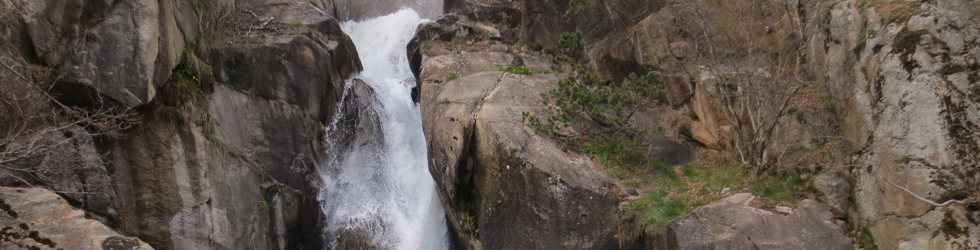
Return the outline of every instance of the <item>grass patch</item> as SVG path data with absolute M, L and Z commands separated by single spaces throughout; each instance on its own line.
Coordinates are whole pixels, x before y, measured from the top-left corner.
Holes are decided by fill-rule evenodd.
M 694 168 L 692 164 L 685 164 L 679 169 L 681 169 L 681 173 L 685 176 L 690 177 L 694 175 Z
M 796 202 L 797 198 L 796 193 L 805 187 L 805 182 L 796 175 L 791 174 L 787 176 L 769 175 L 764 175 L 749 182 L 750 186 L 754 192 L 761 197 L 780 202 Z
M 645 215 L 644 224 L 654 228 L 687 213 L 697 207 L 725 197 L 719 193 L 723 189 L 740 190 L 747 186 L 745 180 L 748 172 L 742 164 L 736 164 L 720 167 L 708 167 L 695 164 L 688 164 L 680 168 L 681 175 L 644 175 L 641 182 L 630 179 L 647 192 L 643 198 L 629 202 L 624 206 L 624 210 L 641 212 Z
M 451 73 L 445 77 L 446 81 L 451 81 L 459 78 L 460 77 L 458 73 Z

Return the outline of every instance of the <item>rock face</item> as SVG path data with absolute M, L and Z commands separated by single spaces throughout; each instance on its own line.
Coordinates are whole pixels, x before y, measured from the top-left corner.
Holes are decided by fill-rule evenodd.
M 510 65 L 515 56 L 500 52 L 469 52 L 457 54 L 445 49 L 459 44 L 449 41 L 421 42 L 421 55 L 435 54 L 421 58 L 420 78 L 422 82 L 421 101 L 424 127 L 429 147 L 430 171 L 434 176 L 450 222 L 464 249 L 508 249 L 523 248 L 546 249 L 619 249 L 618 233 L 620 211 L 617 207 L 621 199 L 610 190 L 615 186 L 612 179 L 597 171 L 596 165 L 587 156 L 565 152 L 550 138 L 537 134 L 521 121 L 522 112 L 540 113 L 544 111 L 539 94 L 556 87 L 560 74 L 519 75 L 494 70 L 495 65 Z M 539 61 L 533 56 L 525 56 L 522 61 L 533 68 L 546 69 L 551 65 Z M 491 46 L 497 42 L 477 41 L 477 47 Z M 459 79 L 443 81 L 451 73 L 459 74 Z
M 664 226 L 657 232 L 647 249 L 855 249 L 841 228 L 834 223 L 831 213 L 821 204 L 809 200 L 801 202 L 801 207 L 793 210 L 787 214 L 780 214 L 748 206 L 755 197 L 749 194 L 741 193 L 712 203 L 696 209 L 690 214 L 675 220 Z
M 280 31 L 274 36 L 259 35 L 243 37 L 220 44 L 216 44 L 214 49 L 207 51 L 207 60 L 210 64 L 217 81 L 230 84 L 238 89 L 247 91 L 266 99 L 286 101 L 291 104 L 301 107 L 319 121 L 324 121 L 331 116 L 336 104 L 340 99 L 346 79 L 363 68 L 352 41 L 342 31 L 337 20 L 325 15 L 307 21 L 316 32 L 312 32 L 302 29 Z M 269 60 L 281 57 L 281 60 Z
M 190 28 L 198 25 L 195 19 L 178 18 L 194 14 L 189 4 L 178 4 L 174 1 L 141 0 L 120 2 L 114 1 L 31 1 L 31 9 L 37 12 L 27 14 L 25 20 L 27 30 L 36 53 L 44 65 L 56 67 L 58 75 L 62 75 L 57 84 L 57 90 L 73 103 L 86 103 L 98 98 L 86 93 L 94 93 L 129 107 L 147 104 L 155 97 L 157 88 L 163 85 L 180 58 L 187 39 L 193 39 L 196 34 Z
M 772 38 L 801 39 L 792 50 L 805 53 L 805 82 L 823 89 L 800 94 L 793 113 L 780 118 L 779 130 L 784 134 L 775 140 L 774 145 L 792 145 L 809 153 L 828 141 L 838 141 L 829 152 L 794 167 L 825 172 L 812 180 L 823 202 L 829 203 L 834 216 L 847 221 L 852 230 L 870 229 L 880 249 L 953 248 L 977 248 L 977 202 L 980 184 L 977 177 L 980 110 L 977 88 L 980 51 L 979 5 L 974 1 L 950 1 L 922 3 L 810 1 L 786 8 L 754 8 L 742 14 L 745 20 L 768 20 L 751 39 L 763 43 Z M 707 91 L 720 85 L 718 80 L 746 72 L 704 69 L 713 67 L 696 58 L 712 43 L 723 40 L 713 36 L 732 29 L 719 29 L 700 42 L 692 41 L 689 24 L 698 12 L 718 6 L 672 1 L 525 1 L 521 4 L 510 4 L 506 1 L 447 1 L 446 10 L 505 26 L 506 22 L 484 18 L 492 7 L 521 10 L 520 37 L 549 51 L 563 32 L 580 30 L 590 68 L 607 79 L 618 80 L 630 73 L 656 71 L 664 76 L 669 105 L 690 118 L 679 129 L 693 140 L 720 151 L 732 151 L 733 125 L 726 123 L 720 101 Z M 438 84 L 438 80 L 453 71 L 466 78 L 468 61 L 482 60 L 463 55 L 458 59 L 417 53 L 422 70 L 424 102 L 455 106 L 454 99 L 444 100 L 439 95 L 460 79 Z M 462 118 L 457 133 L 465 135 L 471 125 L 476 136 L 481 124 Z M 462 165 L 466 157 L 446 153 L 449 164 Z M 464 115 L 483 111 L 476 107 L 452 109 Z M 949 201 L 949 205 L 939 207 L 918 197 L 940 204 Z M 438 91 L 428 98 L 427 87 Z M 715 3 L 737 5 L 738 0 Z M 749 71 L 767 72 L 761 67 Z
M 81 127 L 73 126 L 58 133 L 49 133 L 40 138 L 44 143 L 56 146 L 34 157 L 15 162 L 9 166 L 34 174 L 6 172 L 0 179 L 4 186 L 16 185 L 17 181 L 26 180 L 37 186 L 64 194 L 64 198 L 77 205 L 84 207 L 98 215 L 114 219 L 118 214 L 118 206 L 116 194 L 102 158 L 93 142 L 93 138 Z M 24 140 L 18 143 L 29 143 Z M 5 174 L 12 173 L 11 177 Z
M 120 137 L 89 137 L 85 129 L 72 127 L 61 133 L 53 133 L 50 139 L 70 142 L 30 161 L 19 162 L 27 167 L 51 170 L 39 178 L 40 186 L 61 192 L 74 205 L 90 209 L 92 214 L 130 236 L 136 236 L 157 249 L 321 249 L 322 212 L 315 195 L 321 183 L 315 168 L 325 160 L 323 124 L 330 120 L 342 94 L 344 81 L 362 68 L 353 45 L 334 18 L 326 14 L 324 3 L 312 4 L 306 1 L 117 1 L 27 1 L 14 0 L 0 2 L 0 19 L 26 23 L 23 27 L 2 25 L 0 31 L 12 35 L 2 47 L 5 66 L 16 61 L 51 67 L 59 78 L 52 91 L 66 104 L 94 108 L 107 106 L 133 108 L 139 120 Z M 117 237 L 98 243 L 107 249 L 129 249 L 134 240 Z M 7 176 L 0 176 L 4 185 L 23 185 Z
M 70 206 L 67 202 L 56 194 L 44 189 L 36 188 L 12 188 L 0 187 L 0 219 L 0 223 L 3 227 L 0 243 L 0 248 L 5 249 L 93 249 L 116 250 L 153 250 L 150 246 L 136 238 L 122 236 L 108 227 L 95 220 L 87 219 L 87 214 Z
M 966 214 L 977 209 L 958 204 L 942 207 L 934 206 L 913 196 L 909 192 L 939 203 L 951 200 L 972 199 L 975 203 L 980 185 L 978 174 L 978 152 L 980 99 L 977 90 L 980 29 L 976 18 L 980 5 L 970 1 L 945 1 L 934 3 L 889 5 L 885 4 L 860 5 L 852 3 L 837 5 L 818 5 L 813 8 L 825 8 L 831 20 L 828 33 L 813 38 L 810 46 L 817 49 L 812 52 L 814 72 L 832 88 L 835 102 L 846 104 L 840 113 L 848 122 L 844 134 L 867 149 L 857 155 L 850 172 L 854 177 L 857 225 L 871 229 L 881 249 L 938 249 L 942 246 L 957 245 L 976 248 L 979 244 L 976 237 L 968 238 L 969 233 L 953 234 L 937 226 L 944 213 Z M 977 221 L 970 222 L 959 216 L 949 216 L 947 221 L 955 228 L 977 231 Z

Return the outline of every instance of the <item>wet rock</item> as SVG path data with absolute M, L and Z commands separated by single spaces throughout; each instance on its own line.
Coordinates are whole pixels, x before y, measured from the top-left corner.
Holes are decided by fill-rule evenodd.
M 70 206 L 66 201 L 53 192 L 38 188 L 12 188 L 0 187 L 0 226 L 3 226 L 0 243 L 0 248 L 5 249 L 102 249 L 151 250 L 151 247 L 139 239 L 123 236 L 97 221 L 86 218 L 86 213 Z

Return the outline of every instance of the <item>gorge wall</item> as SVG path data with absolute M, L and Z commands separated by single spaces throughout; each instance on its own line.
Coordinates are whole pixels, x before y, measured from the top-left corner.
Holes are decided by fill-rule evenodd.
M 429 155 L 429 167 L 446 213 L 453 246 L 465 249 L 697 249 L 701 248 L 838 249 L 875 246 L 881 249 L 972 249 L 980 246 L 980 179 L 978 170 L 980 51 L 980 5 L 975 1 L 840 1 L 446 0 L 445 17 L 420 27 L 407 52 L 420 86 L 416 98 L 420 102 Z M 0 248 L 34 246 L 56 249 L 80 242 L 110 250 L 115 246 L 163 249 L 324 249 L 317 166 L 330 157 L 323 143 L 326 124 L 334 117 L 346 80 L 363 68 L 352 43 L 338 23 L 395 12 L 373 1 L 157 0 L 30 1 L 0 0 L 0 130 L 0 185 L 20 187 L 0 189 L 0 220 L 8 230 Z M 700 206 L 654 228 L 644 222 L 647 216 L 626 208 L 646 191 L 629 186 L 596 157 L 573 149 L 529 124 L 528 118 L 557 112 L 545 96 L 574 70 L 586 70 L 618 83 L 633 74 L 657 73 L 662 79 L 665 101 L 637 109 L 629 125 L 659 131 L 680 152 L 695 151 L 696 158 L 771 165 L 773 171 L 806 182 L 799 204 L 767 203 L 758 190 L 708 190 L 726 197 Z M 718 90 L 732 89 L 731 80 L 764 78 L 780 83 L 746 90 L 774 100 L 786 97 L 786 108 L 760 119 L 774 126 L 764 151 L 744 151 L 745 138 L 725 101 L 754 96 L 718 97 Z M 605 129 L 593 121 L 579 121 L 557 133 L 567 138 Z M 59 215 L 57 221 L 77 225 L 66 228 L 28 223 L 32 218 Z M 579 57 L 582 69 L 570 67 L 554 56 L 563 53 Z M 563 47 L 565 35 L 578 33 L 581 49 Z M 356 238 L 340 245 L 364 248 Z M 348 126 L 377 126 L 366 119 Z M 353 95 L 371 96 L 362 85 Z M 658 146 L 652 138 L 642 147 Z
M 342 94 L 345 80 L 362 69 L 354 46 L 328 8 L 333 3 L 246 1 L 36 1 L 2 0 L 2 47 L 4 103 L 23 107 L 28 100 L 40 110 L 53 110 L 56 116 L 37 121 L 58 126 L 32 125 L 32 120 L 5 120 L 5 133 L 26 127 L 42 129 L 3 141 L 4 154 L 39 144 L 41 150 L 3 159 L 3 185 L 42 187 L 60 194 L 73 206 L 84 210 L 85 218 L 101 221 L 125 236 L 135 236 L 156 249 L 321 249 L 322 215 L 316 195 L 320 184 L 315 167 L 325 159 L 323 124 L 329 121 Z M 99 121 L 88 119 L 98 112 L 114 115 Z M 120 126 L 101 131 L 100 123 Z M 66 246 L 67 242 L 52 242 L 51 248 Z M 44 231 L 40 233 L 58 235 L 60 231 Z M 36 99 L 16 98 L 25 94 Z
M 802 1 L 780 2 L 752 1 L 446 1 L 447 17 L 422 27 L 408 51 L 421 84 L 421 97 L 432 173 L 439 185 L 446 212 L 465 249 L 504 249 L 522 244 L 546 248 L 607 249 L 696 249 L 700 247 L 798 249 L 821 246 L 821 242 L 853 241 L 854 247 L 877 247 L 881 249 L 972 249 L 980 244 L 977 178 L 977 108 L 978 4 L 972 1 Z M 586 69 L 615 82 L 634 74 L 659 73 L 666 89 L 666 107 L 637 110 L 645 117 L 632 121 L 633 126 L 667 129 L 664 135 L 694 147 L 700 154 L 727 155 L 738 160 L 741 135 L 717 92 L 729 79 L 781 79 L 782 85 L 757 86 L 751 91 L 774 92 L 766 98 L 786 100 L 786 109 L 764 119 L 775 120 L 767 150 L 760 153 L 762 160 L 775 161 L 772 171 L 803 180 L 810 189 L 799 194 L 807 205 L 797 210 L 781 210 L 750 202 L 743 220 L 730 221 L 736 229 L 723 240 L 704 240 L 732 229 L 713 226 L 713 218 L 729 221 L 723 214 L 738 213 L 742 200 L 723 200 L 656 228 L 644 228 L 641 217 L 622 208 L 631 198 L 628 186 L 604 170 L 592 156 L 564 148 L 567 142 L 554 140 L 588 132 L 580 126 L 547 134 L 529 124 L 525 112 L 542 117 L 555 107 L 544 98 L 570 69 L 552 55 L 563 52 L 561 41 L 572 32 L 580 34 Z M 767 217 L 766 213 L 809 214 L 817 223 L 793 229 Z M 772 228 L 826 232 L 824 238 L 777 237 Z M 514 73 L 501 70 L 525 66 L 535 72 Z M 852 248 L 850 244 L 823 246 L 829 249 Z

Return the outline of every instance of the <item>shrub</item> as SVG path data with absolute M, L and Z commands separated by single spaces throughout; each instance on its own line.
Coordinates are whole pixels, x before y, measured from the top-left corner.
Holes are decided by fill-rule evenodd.
M 663 86 L 656 75 L 651 73 L 643 76 L 631 75 L 629 79 L 621 83 L 610 82 L 596 75 L 589 73 L 584 73 L 559 81 L 559 87 L 551 91 L 547 97 L 555 101 L 556 105 L 560 107 L 562 112 L 559 116 L 559 121 L 567 122 L 573 119 L 577 114 L 584 114 L 601 124 L 618 128 L 627 120 L 619 114 L 625 106 L 638 104 L 644 100 L 659 100 L 664 98 L 665 94 Z
M 446 81 L 451 81 L 459 78 L 460 77 L 459 74 L 455 73 L 450 73 L 450 74 L 446 76 Z
M 558 41 L 556 41 L 554 45 L 556 54 L 560 60 L 566 61 L 574 63 L 584 61 L 584 44 L 582 41 L 581 31 L 577 30 L 573 32 L 563 32 L 560 36 Z

